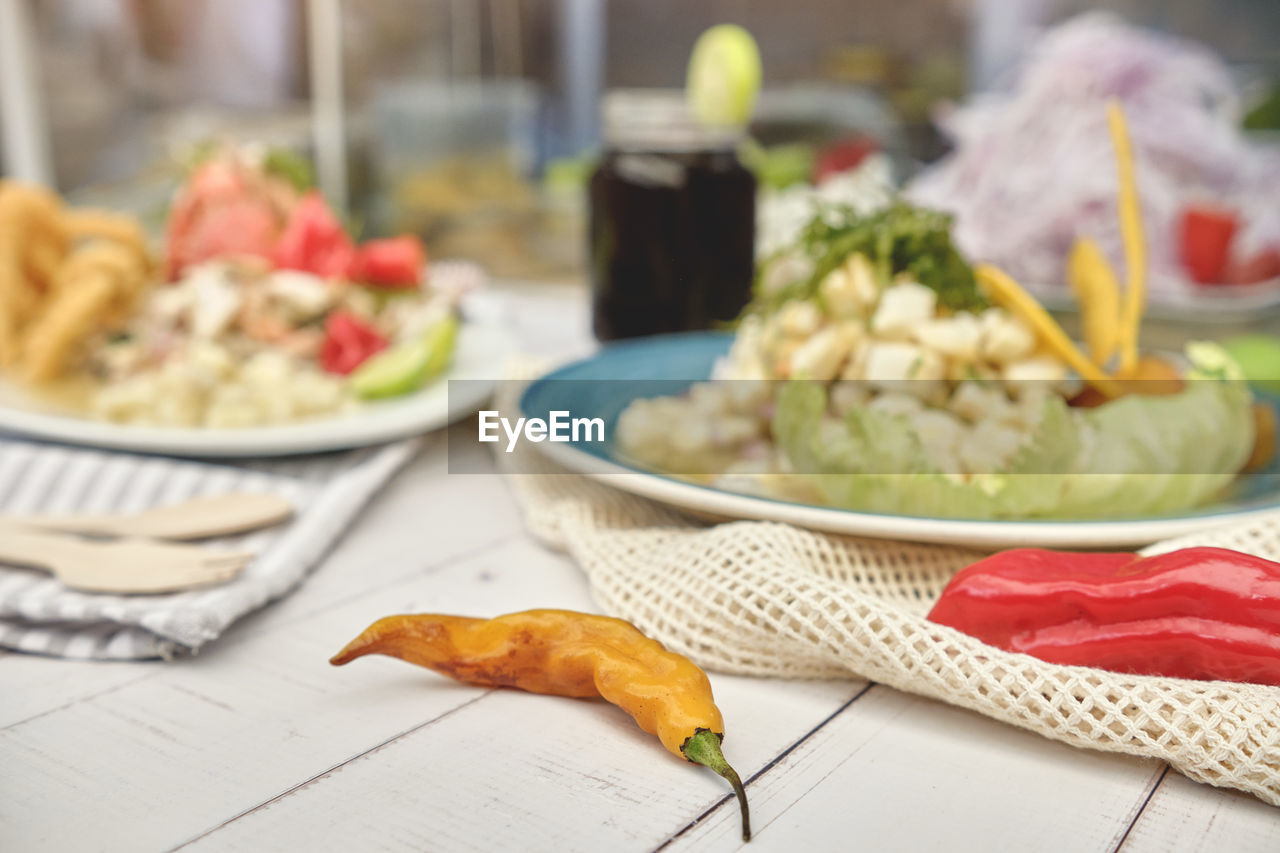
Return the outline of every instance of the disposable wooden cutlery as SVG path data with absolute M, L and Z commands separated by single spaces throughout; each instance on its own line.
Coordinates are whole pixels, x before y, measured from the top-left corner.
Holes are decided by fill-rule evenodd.
M 169 592 L 226 581 L 234 577 L 247 565 L 254 555 L 248 552 L 217 551 L 192 545 L 153 542 L 135 539 L 91 541 L 0 523 L 0 562 L 46 570 L 68 587 L 85 591 L 119 593 L 154 593 Z
M 290 517 L 293 511 L 290 502 L 282 496 L 264 493 L 229 493 L 195 498 L 180 503 L 151 508 L 134 513 L 71 515 L 46 514 L 0 519 L 0 523 L 96 536 L 136 537 L 171 540 L 193 540 L 240 533 L 276 524 Z

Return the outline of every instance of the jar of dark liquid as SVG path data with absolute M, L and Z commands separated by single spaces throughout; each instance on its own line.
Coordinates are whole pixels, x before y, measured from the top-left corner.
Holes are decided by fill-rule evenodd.
M 682 92 L 661 90 L 625 90 L 610 92 L 604 100 L 603 127 L 606 151 L 590 182 L 590 248 L 595 336 L 602 340 L 706 328 L 734 319 L 749 300 L 753 275 L 756 182 L 735 154 L 743 130 L 708 129 L 697 124 L 688 111 Z

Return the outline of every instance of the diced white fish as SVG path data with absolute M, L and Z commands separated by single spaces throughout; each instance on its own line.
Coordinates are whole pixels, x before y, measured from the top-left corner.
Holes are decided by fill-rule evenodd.
M 825 327 L 807 339 L 791 354 L 791 377 L 826 381 L 835 379 L 863 333 L 857 322 L 842 322 Z
M 871 332 L 878 336 L 901 338 L 909 338 L 917 325 L 934 317 L 936 306 L 936 293 L 931 289 L 913 281 L 900 281 L 885 289 L 873 314 L 871 324 Z
M 873 341 L 866 348 L 864 378 L 873 383 L 898 383 L 908 380 L 924 383 L 942 380 L 945 376 L 945 363 L 940 355 L 915 344 L 895 341 Z
M 816 332 L 822 322 L 821 312 L 816 305 L 811 302 L 802 300 L 791 300 L 783 305 L 779 310 L 776 321 L 780 329 L 786 336 L 804 338 Z
M 267 291 L 292 321 L 305 322 L 322 315 L 334 303 L 336 291 L 321 278 L 309 273 L 293 270 L 279 270 L 272 273 L 267 279 L 264 285 Z
M 1051 385 L 1067 379 L 1067 367 L 1060 360 L 1046 355 L 1039 355 L 1005 364 L 1002 373 L 1003 378 L 1016 393 L 1026 386 L 1038 384 Z
M 970 362 L 978 360 L 982 331 L 981 324 L 978 317 L 968 312 L 958 312 L 954 316 L 929 319 L 918 324 L 913 330 L 913 338 L 922 345 L 950 358 Z
M 211 340 L 220 337 L 230 326 L 241 307 L 243 295 L 241 286 L 230 277 L 224 267 L 217 265 L 206 265 L 197 268 L 191 272 L 188 284 L 192 292 L 192 299 L 188 308 L 188 320 L 193 337 Z
M 875 302 L 878 291 L 874 272 L 868 259 L 860 253 L 854 253 L 841 265 L 827 275 L 818 287 L 823 303 L 831 316 L 837 319 L 850 319 L 864 316 Z
M 1001 385 L 976 382 L 962 382 L 955 388 L 947 407 L 950 411 L 972 423 L 987 419 L 999 420 L 1003 419 L 1012 404 Z
M 982 358 L 999 363 L 1004 363 L 1029 357 L 1035 349 L 1036 341 L 1033 331 L 1019 320 L 1001 308 L 989 308 L 980 317 L 981 333 L 980 354 Z

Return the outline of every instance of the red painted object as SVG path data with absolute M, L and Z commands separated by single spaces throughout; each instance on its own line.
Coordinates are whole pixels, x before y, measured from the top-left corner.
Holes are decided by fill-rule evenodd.
M 1022 548 L 991 555 L 956 574 L 927 618 L 970 635 L 990 645 L 1060 664 L 1090 666 L 1122 672 L 1206 680 L 1246 681 L 1280 686 L 1280 564 L 1224 548 L 1190 548 L 1146 558 L 1130 553 L 1067 553 Z

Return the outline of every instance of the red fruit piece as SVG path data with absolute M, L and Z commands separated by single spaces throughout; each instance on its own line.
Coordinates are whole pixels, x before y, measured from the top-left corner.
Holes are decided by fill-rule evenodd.
M 292 209 L 287 224 L 274 249 L 273 260 L 277 268 L 300 270 L 330 279 L 347 277 L 351 271 L 355 255 L 355 246 L 342 225 L 318 191 L 310 191 Z
M 330 315 L 326 322 L 326 335 L 320 349 L 319 358 L 322 367 L 326 372 L 344 375 L 349 374 L 370 357 L 388 346 L 388 340 L 359 317 L 349 311 L 337 311 Z
M 404 235 L 392 238 L 369 240 L 357 247 L 351 274 L 352 280 L 365 284 L 388 288 L 415 288 L 421 284 L 423 271 L 426 261 L 425 249 L 416 237 Z
M 1239 225 L 1238 219 L 1230 210 L 1206 205 L 1190 205 L 1183 210 L 1179 220 L 1179 243 L 1182 264 L 1195 282 L 1209 284 L 1223 282 L 1230 253 L 1230 247 Z
M 215 258 L 234 256 L 249 256 L 269 259 L 283 224 L 280 202 L 289 203 L 289 198 L 276 199 L 267 180 L 251 174 L 236 162 L 224 159 L 215 159 L 199 167 L 175 196 L 166 226 L 166 275 L 171 280 L 178 278 L 186 268 Z

